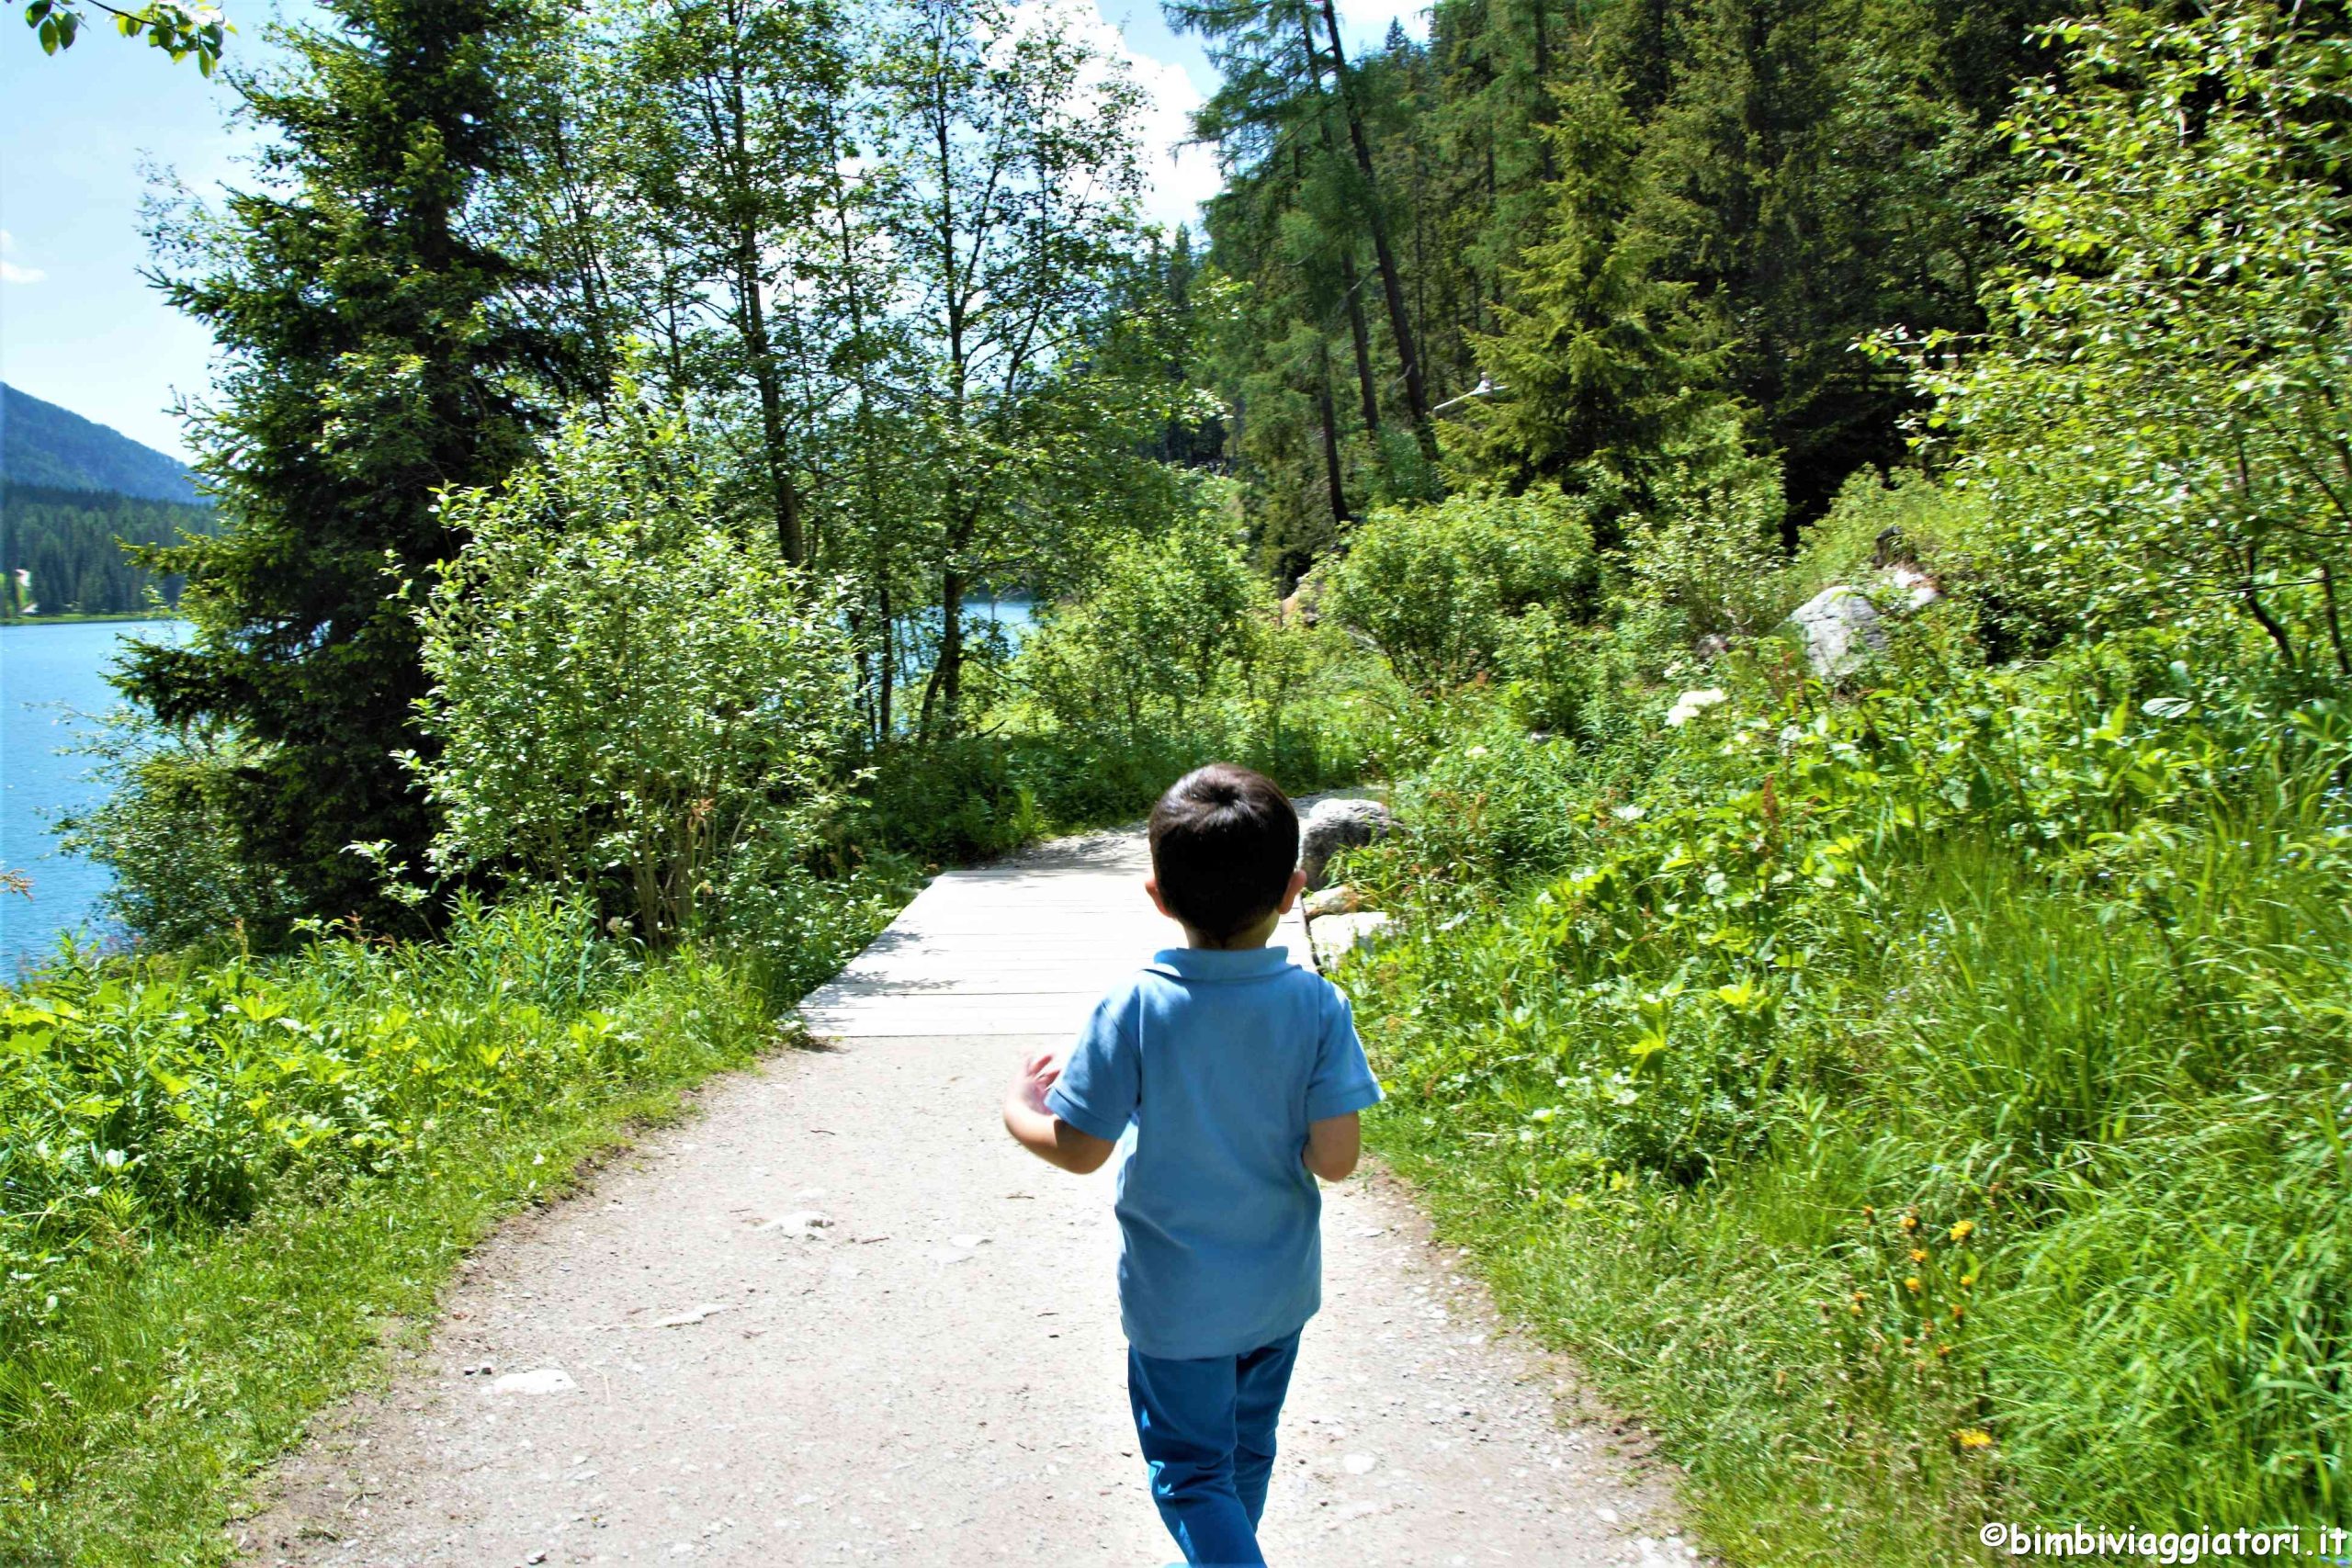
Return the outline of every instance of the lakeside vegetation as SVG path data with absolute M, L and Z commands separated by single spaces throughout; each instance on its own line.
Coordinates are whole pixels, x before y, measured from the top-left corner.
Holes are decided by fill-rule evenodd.
M 176 575 L 156 575 L 145 569 L 125 549 L 175 545 L 184 535 L 210 533 L 216 523 L 210 507 L 10 482 L 0 485 L 0 621 L 49 623 L 95 619 L 141 619 L 173 615 L 182 585 Z
M 1726 1562 L 1924 1564 L 1984 1560 L 1980 1523 L 2236 1529 L 2344 1517 L 2352 1427 L 2352 667 L 2336 592 L 2352 541 L 2348 45 L 2334 8 L 2043 10 L 1953 0 L 1520 7 L 1442 0 L 1429 37 L 1352 54 L 1325 3 L 1171 4 L 1226 76 L 1200 121 L 1227 174 L 1200 239 L 1140 223 L 1136 98 L 1078 28 L 990 6 L 339 0 L 241 96 L 277 148 L 222 209 L 168 209 L 156 237 L 172 297 L 220 337 L 231 368 L 195 427 L 226 529 L 143 558 L 186 578 L 189 641 L 140 650 L 104 762 L 118 786 L 69 836 L 112 868 L 139 953 L 64 962 L 7 995 L 0 1064 L 0 1540 L 71 1562 L 220 1561 L 242 1487 L 429 1308 L 460 1248 L 699 1077 L 788 1039 L 775 1021 L 937 866 L 1137 813 L 1173 775 L 1212 755 L 1260 765 L 1292 790 L 1384 780 L 1405 831 L 1340 863 L 1394 927 L 1344 973 L 1392 1098 L 1368 1128 L 1524 1317 L 1657 1430 Z M 1017 647 L 966 613 L 977 582 L 1032 590 L 1038 621 Z
M 92 614 L 68 614 L 52 616 L 45 615 L 34 616 L 0 616 L 0 624 L 25 626 L 124 623 L 178 619 L 171 612 L 145 609 Z

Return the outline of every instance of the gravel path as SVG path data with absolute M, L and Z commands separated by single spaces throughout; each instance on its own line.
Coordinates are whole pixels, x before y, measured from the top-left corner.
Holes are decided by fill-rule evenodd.
M 277 1504 L 245 1528 L 251 1562 L 413 1567 L 637 1562 L 1159 1564 L 1172 1556 L 1133 1454 L 1112 1269 L 1117 1246 L 1108 1171 L 1080 1180 L 1044 1167 L 1002 1136 L 995 1108 L 1017 1055 L 1063 1038 L 1110 974 L 1167 939 L 1139 892 L 1135 840 L 1107 836 L 1061 843 L 1002 868 L 941 877 L 859 964 L 803 1010 L 837 1044 L 785 1055 L 706 1089 L 702 1113 L 606 1168 L 584 1195 L 513 1223 L 468 1261 L 431 1343 L 381 1393 L 353 1402 L 280 1473 Z M 1639 1437 L 1583 1402 L 1567 1368 L 1511 1340 L 1395 1181 L 1371 1172 L 1326 1191 L 1327 1306 L 1306 1333 L 1264 1532 L 1271 1559 L 1288 1564 L 1685 1564 L 1668 1487 L 1641 1457 Z

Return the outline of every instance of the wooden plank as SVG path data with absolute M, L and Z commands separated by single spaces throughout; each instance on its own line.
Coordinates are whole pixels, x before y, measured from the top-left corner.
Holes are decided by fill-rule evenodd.
M 927 1036 L 1067 1036 L 1080 1028 L 1102 993 L 1161 949 L 1182 944 L 1182 929 L 1158 913 L 1138 886 L 1149 865 L 1139 835 L 1049 843 L 1021 861 L 941 874 L 839 976 L 804 999 L 799 1015 L 813 1033 L 841 1039 Z M 1307 961 L 1304 925 L 1294 913 L 1276 934 L 1295 961 Z

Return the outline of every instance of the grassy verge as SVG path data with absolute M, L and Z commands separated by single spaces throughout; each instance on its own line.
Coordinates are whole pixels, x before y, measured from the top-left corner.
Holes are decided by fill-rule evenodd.
M 2352 863 L 2335 707 L 2145 685 L 2148 667 L 2084 660 L 2038 672 L 1953 674 L 1849 701 L 1738 683 L 1713 713 L 1639 761 L 1490 735 L 1401 789 L 1416 838 L 1354 870 L 1401 917 L 1395 939 L 1352 962 L 1359 1018 L 1394 1098 L 1371 1124 L 1373 1145 L 1427 1190 L 1443 1231 L 1478 1257 L 1506 1303 L 1650 1423 L 1690 1474 L 1702 1532 L 1735 1562 L 1917 1566 L 1991 1560 L 1975 1537 L 1984 1521 L 2148 1530 L 2269 1529 L 2343 1519 L 2352 1504 Z
M 1647 1212 L 1636 1205 L 1577 1222 L 1525 1199 L 1509 1173 L 1474 1143 L 1428 1134 L 1412 1115 L 1389 1113 L 1368 1127 L 1370 1146 L 1420 1190 L 1445 1241 L 1467 1248 L 1505 1311 L 1580 1360 L 1600 1393 L 1646 1423 L 1660 1439 L 1660 1452 L 1684 1466 L 1694 1535 L 1728 1562 L 1746 1564 L 1948 1564 L 1984 1561 L 1969 1521 L 1984 1498 L 1984 1476 L 1947 1461 L 1949 1432 L 1924 1409 L 1906 1421 L 1888 1411 L 1833 1406 L 1843 1372 L 1808 1341 L 1822 1270 L 1802 1243 L 1770 1244 L 1785 1215 L 1778 1195 L 1715 1192 L 1685 1214 Z
M 0 1517 L 0 1534 L 21 1561 L 83 1564 L 216 1563 L 234 1557 L 234 1517 L 254 1473 L 299 1442 L 315 1411 L 379 1376 L 390 1348 L 419 1345 L 433 1325 L 438 1291 L 467 1250 L 516 1209 L 559 1193 L 583 1164 L 677 1111 L 684 1081 L 751 1060 L 748 1047 L 680 1065 L 680 1080 L 451 1143 L 434 1165 L 389 1182 L 366 1184 L 315 1203 L 283 1201 L 241 1228 L 93 1279 L 74 1314 L 13 1363 L 12 1372 L 41 1392 L 40 1416 L 10 1426 L 5 1455 L 20 1491 Z
M 420 1341 L 454 1263 L 504 1215 L 562 1190 L 584 1163 L 677 1109 L 685 1088 L 777 1046 L 776 1006 L 864 942 L 904 895 L 903 886 L 854 888 L 783 975 L 689 951 L 650 960 L 606 941 L 578 913 L 532 899 L 462 917 L 447 944 L 408 948 L 328 938 L 284 959 L 200 964 L 167 958 L 48 973 L 6 1003 L 0 1079 L 8 1275 L 0 1327 L 0 1562 L 98 1565 L 220 1562 L 234 1555 L 230 1529 L 254 1472 L 295 1442 L 321 1405 L 378 1375 L 391 1346 Z

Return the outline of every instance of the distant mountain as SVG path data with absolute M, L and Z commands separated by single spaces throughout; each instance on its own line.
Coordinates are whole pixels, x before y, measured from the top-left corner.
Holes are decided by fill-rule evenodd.
M 199 501 L 189 468 L 179 461 L 67 410 L 0 383 L 0 481 L 53 489 L 109 492 L 142 500 L 187 503 Z

